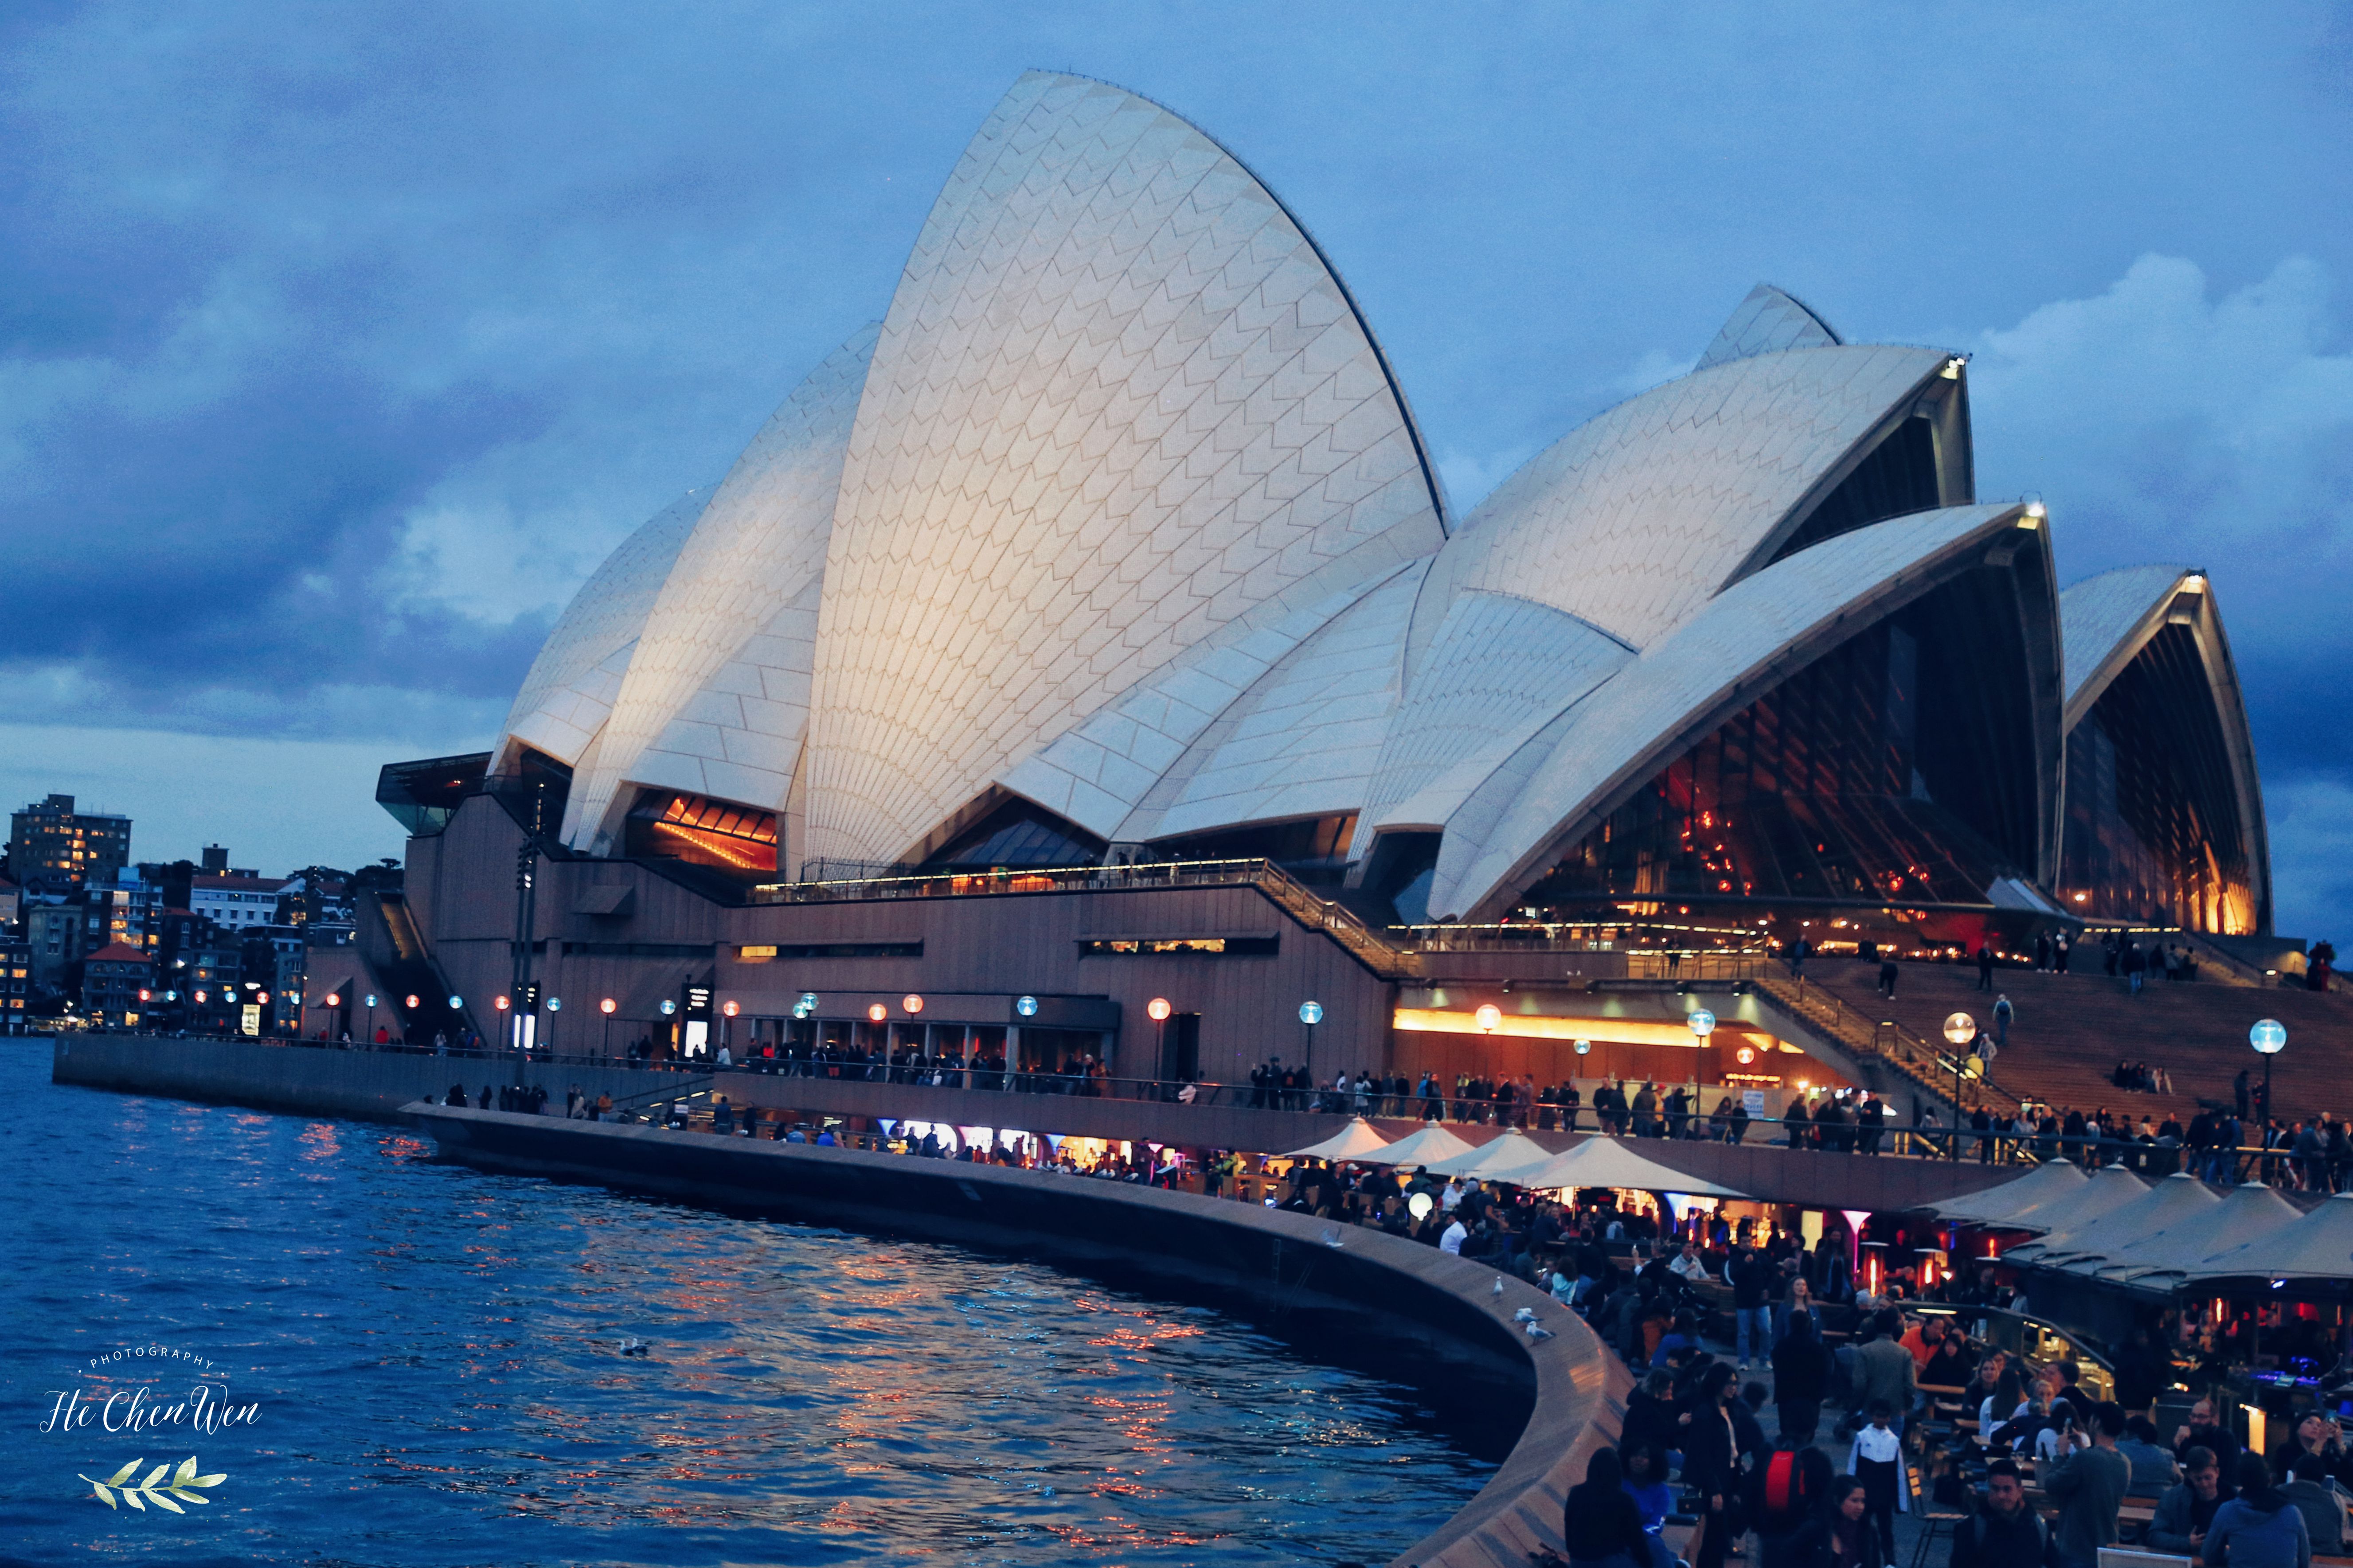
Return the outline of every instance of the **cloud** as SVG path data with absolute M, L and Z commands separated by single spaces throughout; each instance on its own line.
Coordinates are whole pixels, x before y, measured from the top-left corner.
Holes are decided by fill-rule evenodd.
M 2312 940 L 2340 937 L 2353 931 L 2347 916 L 2353 911 L 2353 785 L 2337 777 L 2309 775 L 2265 784 L 2265 800 L 2274 883 L 2274 926 L 2280 932 Z
M 2335 689 L 2353 659 L 2353 626 L 2342 614 L 2343 584 L 2353 579 L 2353 355 L 2333 352 L 2332 276 L 2316 261 L 2291 257 L 2258 281 L 2218 294 L 2200 268 L 2187 259 L 2146 255 L 2099 295 L 2042 305 L 2012 327 L 1978 333 L 1970 369 L 1980 493 L 1991 498 L 2037 491 L 2051 504 L 2063 582 L 2129 563 L 2158 560 L 2207 568 L 2212 576 L 2239 664 L 2266 777 L 2289 780 L 2316 772 L 2353 782 L 2353 738 L 2334 720 Z

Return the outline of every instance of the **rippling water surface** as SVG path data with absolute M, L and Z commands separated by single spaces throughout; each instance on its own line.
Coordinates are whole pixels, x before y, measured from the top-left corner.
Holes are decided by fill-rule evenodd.
M 1216 1312 L 1133 1299 L 1049 1269 L 934 1246 L 725 1215 L 428 1162 L 429 1146 L 392 1129 L 123 1097 L 48 1084 L 47 1047 L 0 1042 L 0 1102 L 7 1107 L 8 1276 L 0 1289 L 0 1555 L 13 1561 L 261 1562 L 388 1564 L 938 1562 L 1021 1564 L 1378 1563 L 1442 1521 L 1492 1471 L 1451 1444 L 1410 1390 L 1305 1362 L 1278 1342 Z M 187 1394 L 200 1368 L 137 1355 L 90 1368 L 111 1351 L 157 1347 L 204 1357 L 258 1423 L 217 1434 L 38 1430 L 60 1391 Z M 226 1479 L 181 1515 L 104 1508 L 80 1479 L 192 1457 Z M 632 1336 L 651 1346 L 643 1359 L 617 1353 Z

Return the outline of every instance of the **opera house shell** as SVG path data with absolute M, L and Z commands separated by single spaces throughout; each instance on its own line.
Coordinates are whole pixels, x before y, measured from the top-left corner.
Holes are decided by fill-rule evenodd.
M 946 870 L 1264 857 L 1391 926 L 1832 908 L 1992 911 L 2024 921 L 2144 919 L 2222 934 L 2268 929 L 2268 863 L 2254 759 L 2211 585 L 2189 567 L 2127 568 L 2059 593 L 2043 507 L 1975 494 L 1966 360 L 1941 348 L 1850 343 L 1788 294 L 1756 288 L 1688 373 L 1604 412 L 1535 457 L 1466 515 L 1450 508 L 1403 391 L 1364 316 L 1303 227 L 1243 165 L 1192 125 L 1128 91 L 1068 75 L 1029 74 L 999 103 L 945 183 L 881 323 L 854 332 L 796 387 L 720 483 L 686 494 L 632 534 L 576 595 L 531 668 L 487 767 L 492 778 L 539 780 L 553 853 L 670 862 L 748 884 Z

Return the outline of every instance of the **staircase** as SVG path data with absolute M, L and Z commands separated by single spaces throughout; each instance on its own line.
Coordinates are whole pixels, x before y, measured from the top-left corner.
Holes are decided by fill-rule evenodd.
M 1810 961 L 1800 1016 L 1846 1021 L 1837 1038 L 1851 1044 L 1860 1020 L 1891 1022 L 1910 1050 L 1936 1056 L 1945 1016 L 1963 1011 L 1989 1028 L 1994 996 L 2007 994 L 2016 1010 L 2008 1046 L 1998 1057 L 1993 1076 L 2003 1090 L 2062 1108 L 2112 1110 L 2161 1121 L 2168 1112 L 2187 1121 L 2202 1100 L 2229 1104 L 2233 1077 L 2242 1067 L 2260 1083 L 2264 1062 L 2247 1046 L 2248 1029 L 2259 1017 L 2277 1018 L 2288 1030 L 2288 1046 L 2274 1063 L 2277 1112 L 2284 1119 L 2353 1111 L 2353 996 L 2224 984 L 2148 980 L 2136 997 L 2123 978 L 2079 972 L 2064 975 L 2006 968 L 1995 970 L 1992 991 L 1979 991 L 1973 963 L 1901 963 L 1894 999 L 1876 995 L 1877 965 L 1843 958 Z M 2111 1077 L 2120 1059 L 2164 1068 L 2175 1083 L 2172 1096 L 2120 1090 Z M 1768 982 L 1777 1002 L 1797 988 L 1784 977 Z
M 1894 1070 L 1925 1096 L 1948 1106 L 1954 1105 L 1956 1053 L 1940 1047 L 1873 1005 L 1858 1005 L 1843 994 L 1778 974 L 1759 973 L 1749 984 L 1757 999 L 1836 1042 L 1859 1060 L 1876 1060 Z M 2004 1086 L 1997 1073 L 1981 1079 L 1961 1079 L 1959 1107 L 1964 1112 L 1982 1107 L 2002 1115 L 2018 1110 L 2021 1098 Z M 1868 998 L 1873 1005 L 1879 1001 L 1874 989 Z
M 1261 861 L 1249 879 L 1302 925 L 1330 936 L 1375 974 L 1387 981 L 1411 978 L 1419 973 L 1419 955 L 1396 948 L 1385 937 L 1338 901 L 1324 899 L 1270 861 Z
M 434 963 L 400 892 L 385 891 L 357 901 L 357 940 L 363 955 L 388 993 L 384 999 L 395 1028 L 402 1031 L 405 1044 L 429 1048 L 438 1032 L 455 1043 L 468 1026 L 464 1014 L 449 1009 L 450 986 Z M 417 995 L 420 1004 L 414 1011 L 404 1005 L 406 995 Z

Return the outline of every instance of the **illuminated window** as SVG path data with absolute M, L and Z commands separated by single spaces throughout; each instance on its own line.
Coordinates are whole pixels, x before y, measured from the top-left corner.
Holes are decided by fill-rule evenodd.
M 628 821 L 627 847 L 629 855 L 676 859 L 728 870 L 773 874 L 777 867 L 776 821 L 775 815 L 702 796 L 649 790 L 642 793 Z
M 777 947 L 774 944 L 740 945 L 736 952 L 737 961 L 744 963 L 756 963 L 773 961 L 777 955 Z

